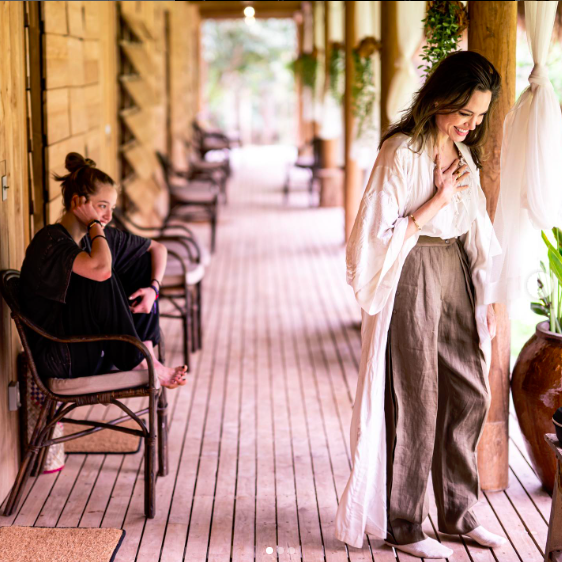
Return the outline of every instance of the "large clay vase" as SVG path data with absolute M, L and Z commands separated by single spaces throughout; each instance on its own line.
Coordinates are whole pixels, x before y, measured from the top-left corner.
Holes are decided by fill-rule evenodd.
M 544 434 L 554 432 L 552 417 L 555 411 L 562 406 L 562 335 L 549 331 L 549 323 L 545 321 L 538 324 L 535 333 L 521 350 L 513 371 L 511 386 L 515 409 L 531 462 L 544 488 L 552 494 L 554 484 L 556 461 L 552 450 L 545 441 Z

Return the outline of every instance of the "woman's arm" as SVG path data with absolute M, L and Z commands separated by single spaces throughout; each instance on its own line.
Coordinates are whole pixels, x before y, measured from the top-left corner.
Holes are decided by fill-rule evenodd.
M 167 248 L 162 244 L 153 240 L 152 240 L 148 249 L 148 251 L 151 255 L 152 267 L 152 280 L 156 279 L 160 285 L 165 273 L 167 258 Z
M 152 269 L 151 280 L 151 286 L 139 289 L 129 296 L 129 300 L 133 300 L 141 296 L 141 300 L 135 305 L 130 307 L 132 313 L 148 313 L 152 310 L 157 293 L 152 287 L 160 289 L 161 282 L 164 276 L 167 260 L 167 248 L 161 243 L 151 240 L 148 250 L 151 256 Z
M 81 276 L 96 281 L 101 282 L 110 278 L 112 273 L 112 256 L 107 241 L 104 236 L 104 229 L 97 223 L 90 228 L 89 233 L 92 240 L 92 249 L 90 255 L 86 252 L 82 252 L 78 254 L 73 263 L 72 271 Z M 84 197 L 75 196 L 72 201 L 71 206 L 71 211 L 76 217 L 81 222 L 86 226 L 90 224 L 93 220 L 100 220 L 96 211 L 89 201 Z

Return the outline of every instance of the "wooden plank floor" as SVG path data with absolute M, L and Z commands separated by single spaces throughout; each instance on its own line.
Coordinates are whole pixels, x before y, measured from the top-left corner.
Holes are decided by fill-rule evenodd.
M 187 386 L 170 392 L 170 474 L 157 482 L 157 516 L 151 521 L 143 517 L 142 451 L 133 455 L 68 455 L 65 470 L 31 480 L 20 508 L 11 518 L 0 518 L 0 525 L 27 525 L 69 527 L 123 527 L 127 534 L 116 561 L 296 561 L 403 562 L 417 559 L 398 553 L 368 537 L 362 550 L 347 547 L 334 539 L 335 510 L 350 471 L 349 430 L 360 348 L 359 312 L 345 278 L 342 211 L 338 209 L 309 209 L 302 176 L 286 207 L 281 196 L 288 151 L 281 148 L 245 148 L 234 155 L 235 173 L 230 186 L 230 202 L 221 212 L 218 236 L 218 249 L 206 276 L 204 290 L 204 349 L 196 354 Z M 506 493 L 485 493 L 475 511 L 483 524 L 511 539 L 504 548 L 495 552 L 438 532 L 433 497 L 426 532 L 454 549 L 454 561 L 541 562 L 551 501 L 541 487 L 529 463 L 516 422 L 511 419 L 510 485 Z M 164 322 L 169 364 L 180 364 L 180 328 L 170 320 Z M 80 411 L 79 416 L 109 419 L 116 412 L 99 405 Z

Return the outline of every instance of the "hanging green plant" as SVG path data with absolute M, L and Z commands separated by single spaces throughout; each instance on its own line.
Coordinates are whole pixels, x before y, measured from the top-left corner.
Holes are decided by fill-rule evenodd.
M 421 58 L 428 64 L 419 66 L 424 72 L 427 77 L 441 60 L 451 52 L 458 50 L 462 33 L 468 26 L 469 21 L 467 8 L 459 1 L 437 1 L 429 1 L 426 16 L 423 22 L 427 44 L 422 48 L 423 54 Z
M 331 95 L 337 102 L 341 103 L 344 94 L 345 84 L 345 48 L 343 43 L 333 42 L 330 47 L 329 72 L 329 86 Z
M 353 49 L 354 77 L 351 94 L 352 96 L 352 109 L 353 115 L 356 120 L 356 138 L 361 138 L 373 128 L 372 116 L 375 104 L 376 92 L 374 81 L 373 54 L 380 49 L 381 43 L 373 37 L 366 37 L 361 41 L 357 47 Z
M 318 58 L 316 49 L 311 53 L 302 53 L 292 62 L 291 66 L 296 76 L 300 77 L 303 86 L 313 88 L 315 86 L 318 68 Z

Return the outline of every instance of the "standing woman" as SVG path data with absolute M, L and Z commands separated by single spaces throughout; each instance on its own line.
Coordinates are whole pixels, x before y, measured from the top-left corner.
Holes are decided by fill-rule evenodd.
M 186 366 L 171 368 L 160 363 L 153 354 L 160 337 L 158 305 L 156 301 L 166 266 L 167 248 L 158 242 L 109 228 L 118 193 L 111 177 L 96 167 L 94 162 L 76 153 L 68 153 L 65 164 L 69 174 L 54 177 L 61 182 L 64 211 L 61 220 L 38 231 L 27 249 L 21 272 L 22 311 L 40 327 L 58 337 L 78 335 L 124 334 L 140 338 L 153 356 L 155 371 L 163 387 L 174 388 L 185 384 Z M 28 338 L 40 373 L 56 378 L 78 378 L 106 373 L 113 365 L 123 372 L 146 367 L 146 361 L 140 350 L 127 343 L 118 341 L 62 344 L 46 339 L 29 330 Z
M 430 75 L 401 120 L 385 132 L 347 247 L 347 278 L 362 309 L 362 352 L 351 428 L 352 472 L 339 504 L 336 520 L 336 538 L 359 548 L 366 532 L 407 553 L 426 558 L 447 558 L 453 552 L 425 534 L 421 526 L 428 513 L 427 486 L 431 471 L 440 532 L 467 535 L 484 546 L 498 547 L 506 540 L 482 528 L 471 510 L 478 501 L 479 487 L 476 453 L 490 401 L 488 377 L 495 320 L 492 307 L 483 301 L 488 259 L 501 252 L 489 218 L 478 175 L 492 111 L 500 89 L 500 77 L 491 63 L 478 53 L 464 51 L 451 54 Z

